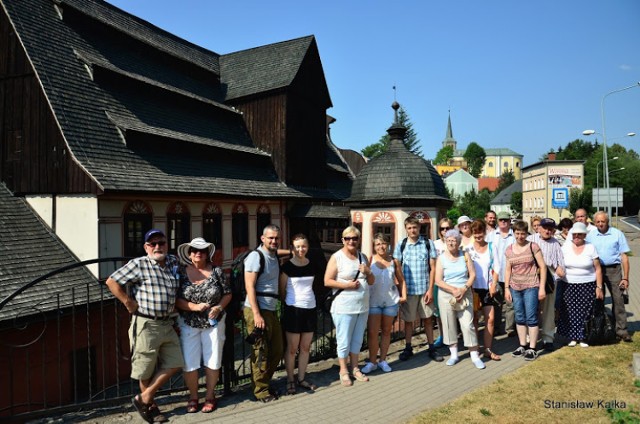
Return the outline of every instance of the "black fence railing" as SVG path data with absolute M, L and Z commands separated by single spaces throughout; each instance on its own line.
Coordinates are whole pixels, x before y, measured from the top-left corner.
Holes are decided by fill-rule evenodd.
M 109 263 L 117 268 L 129 258 L 117 257 L 85 261 L 59 268 L 23 286 L 0 301 L 0 355 L 3 365 L 0 370 L 0 397 L 0 422 L 22 421 L 41 416 L 58 414 L 83 408 L 93 408 L 122 402 L 138 390 L 138 384 L 129 377 L 131 367 L 128 334 L 130 316 L 122 304 L 114 298 L 102 280 L 98 280 L 85 270 L 86 280 L 57 291 L 52 289 L 47 295 L 29 303 L 30 293 L 48 280 L 88 265 Z M 227 317 L 226 336 L 219 390 L 229 394 L 238 386 L 250 382 L 250 347 L 245 343 L 246 327 L 241 313 L 238 317 Z M 335 330 L 330 316 L 318 308 L 318 325 L 311 349 L 310 361 L 318 361 L 336 356 Z M 164 394 L 186 390 L 182 377 L 177 373 L 159 393 Z M 392 341 L 404 337 L 397 319 L 392 335 Z

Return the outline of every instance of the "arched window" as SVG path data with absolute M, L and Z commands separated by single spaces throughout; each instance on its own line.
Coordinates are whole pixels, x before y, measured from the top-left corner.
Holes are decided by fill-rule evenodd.
M 419 220 L 420 226 L 420 234 L 427 238 L 431 239 L 431 219 L 429 214 L 425 211 L 415 211 L 410 214 L 410 216 Z
M 205 240 L 214 243 L 216 249 L 214 255 L 213 261 L 215 265 L 220 265 L 223 259 L 222 238 L 222 215 L 221 210 L 218 205 L 214 203 L 210 203 L 204 207 L 202 215 L 203 227 L 202 233 Z
M 262 234 L 264 229 L 267 225 L 271 224 L 271 212 L 269 206 L 263 204 L 258 206 L 256 216 L 256 232 L 258 240 L 258 246 L 261 242 L 260 237 Z
M 249 248 L 248 235 L 249 228 L 248 227 L 248 209 L 242 204 L 236 204 L 232 210 L 232 239 L 233 251 L 232 253 L 234 258 L 239 254 L 245 251 Z
M 488 163 L 488 167 L 490 168 L 494 167 L 494 165 L 492 161 L 491 161 L 489 162 Z
M 123 218 L 123 228 L 124 256 L 135 257 L 145 255 L 144 246 L 144 236 L 146 232 L 152 228 L 152 208 L 143 201 L 137 200 L 126 205 L 124 209 Z
M 519 168 L 519 162 L 515 162 L 515 168 Z
M 372 234 L 382 233 L 388 235 L 390 239 L 390 246 L 395 246 L 395 221 L 394 217 L 391 213 L 387 212 L 377 212 L 372 218 Z
M 503 165 L 504 169 L 508 169 L 508 165 L 509 166 L 507 161 L 505 161 Z
M 167 235 L 169 246 L 169 250 L 171 253 L 175 253 L 177 248 L 180 244 L 186 243 L 190 241 L 190 214 L 189 210 L 185 204 L 181 202 L 172 203 L 167 210 Z

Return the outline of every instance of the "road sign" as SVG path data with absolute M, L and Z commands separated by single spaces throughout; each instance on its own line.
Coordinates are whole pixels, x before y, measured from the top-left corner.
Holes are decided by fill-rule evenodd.
M 612 187 L 608 189 L 603 188 L 597 189 L 593 189 L 592 194 L 592 204 L 596 206 L 597 209 L 602 209 L 608 207 L 609 203 L 609 198 L 610 196 L 611 207 L 623 207 L 623 187 Z
M 569 192 L 568 188 L 553 188 L 552 191 L 552 207 L 562 209 L 569 207 Z

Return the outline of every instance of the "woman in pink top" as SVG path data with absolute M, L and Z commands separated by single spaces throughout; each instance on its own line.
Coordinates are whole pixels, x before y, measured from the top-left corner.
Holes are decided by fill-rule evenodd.
M 538 320 L 538 310 L 539 302 L 545 298 L 545 286 L 547 271 L 539 245 L 527 241 L 528 231 L 528 224 L 524 221 L 518 221 L 513 225 L 515 243 L 507 247 L 505 254 L 506 258 L 505 277 L 505 298 L 507 302 L 513 302 L 516 323 L 516 327 L 520 345 L 511 355 L 515 357 L 522 357 L 526 360 L 533 360 L 537 358 L 537 353 L 535 349 L 539 333 Z M 529 344 L 528 349 L 526 344 L 527 332 L 529 336 Z

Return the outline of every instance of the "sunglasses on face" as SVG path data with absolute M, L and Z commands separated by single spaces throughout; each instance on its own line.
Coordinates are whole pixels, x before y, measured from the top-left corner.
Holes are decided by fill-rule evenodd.
M 189 249 L 189 253 L 199 253 L 204 254 L 208 253 L 208 249 L 197 249 L 191 248 L 193 249 Z
M 145 243 L 146 245 L 150 247 L 154 247 L 158 246 L 161 247 L 165 245 L 166 243 L 166 241 L 157 241 L 155 242 L 149 242 Z
M 359 239 L 358 235 L 353 237 L 343 237 L 343 240 L 346 241 L 358 241 Z
M 451 227 L 442 227 L 441 226 L 440 231 L 446 231 L 451 229 Z

